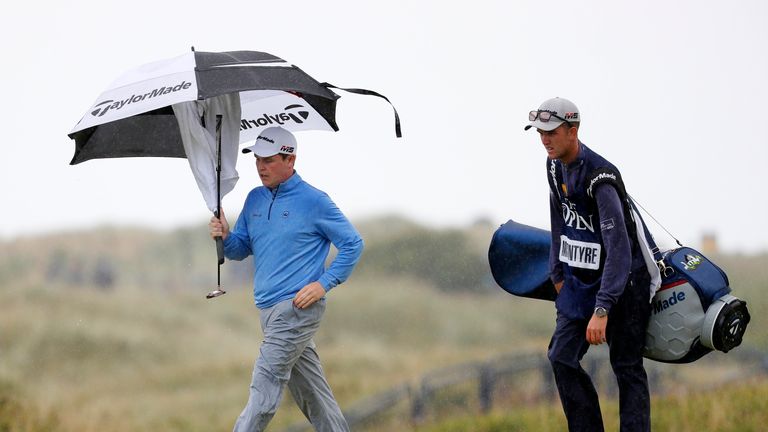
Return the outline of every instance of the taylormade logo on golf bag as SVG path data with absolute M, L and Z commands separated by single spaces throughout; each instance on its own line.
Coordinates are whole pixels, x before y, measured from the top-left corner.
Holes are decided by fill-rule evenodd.
M 653 309 L 652 311 L 654 315 L 667 309 L 670 307 L 682 302 L 686 300 L 686 296 L 684 292 L 679 292 L 673 291 L 670 297 L 666 299 L 655 301 L 653 304 Z
M 184 81 L 174 86 L 164 86 L 153 90 L 144 94 L 135 95 L 135 94 L 123 100 L 107 100 L 96 104 L 91 114 L 96 117 L 101 117 L 111 110 L 118 110 L 131 103 L 136 103 L 159 96 L 182 90 L 186 90 L 193 85 L 189 82 Z
M 263 127 L 276 124 L 281 126 L 288 122 L 292 121 L 298 124 L 302 124 L 309 116 L 309 111 L 299 110 L 301 108 L 305 108 L 301 105 L 297 104 L 293 104 L 285 107 L 283 112 L 278 114 L 272 115 L 265 113 L 262 116 L 255 119 L 241 119 L 240 131 L 253 128 Z

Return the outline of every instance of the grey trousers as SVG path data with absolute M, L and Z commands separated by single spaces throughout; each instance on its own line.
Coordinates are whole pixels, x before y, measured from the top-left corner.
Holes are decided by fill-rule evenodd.
M 287 385 L 298 406 L 316 430 L 326 432 L 349 431 L 348 426 L 325 378 L 312 338 L 319 327 L 325 308 L 325 298 L 302 310 L 294 307 L 291 300 L 286 300 L 266 309 L 260 311 L 261 326 L 264 334 L 264 340 L 260 349 L 260 355 L 255 363 L 248 402 L 236 422 L 232 432 L 255 432 L 265 430 L 280 404 L 284 388 Z

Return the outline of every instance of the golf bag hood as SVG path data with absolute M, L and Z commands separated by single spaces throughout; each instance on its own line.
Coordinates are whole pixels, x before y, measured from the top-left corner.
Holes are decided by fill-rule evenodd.
M 549 277 L 549 254 L 551 237 L 549 231 L 521 224 L 510 220 L 499 228 L 493 236 L 489 250 L 489 261 L 493 277 L 499 286 L 509 293 L 518 296 L 530 298 L 554 301 L 557 295 L 555 288 Z
M 644 356 L 649 359 L 671 363 L 689 363 L 714 350 L 726 352 L 740 345 L 750 317 L 745 302 L 733 296 L 726 273 L 693 248 L 682 247 L 665 252 L 658 264 L 662 274 L 661 286 L 652 299 L 652 310 L 647 330 Z M 494 279 L 501 288 L 516 296 L 553 301 L 557 295 L 549 278 L 549 253 L 551 238 L 550 232 L 515 222 L 510 220 L 497 229 L 492 238 L 489 250 L 489 262 Z

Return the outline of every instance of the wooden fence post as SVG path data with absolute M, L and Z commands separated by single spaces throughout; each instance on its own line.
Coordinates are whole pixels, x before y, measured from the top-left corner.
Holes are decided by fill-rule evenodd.
M 557 392 L 556 385 L 554 379 L 554 375 L 551 366 L 548 361 L 542 361 L 539 367 L 541 372 L 542 378 L 542 385 L 541 394 L 542 398 L 548 401 L 554 401 L 557 397 Z
M 423 382 L 422 385 L 416 389 L 413 393 L 411 409 L 411 419 L 414 424 L 417 424 L 424 420 L 427 400 L 427 391 Z
M 486 365 L 481 367 L 479 375 L 479 394 L 480 408 L 482 413 L 487 413 L 491 410 L 493 402 L 494 377 L 494 373 L 491 366 Z

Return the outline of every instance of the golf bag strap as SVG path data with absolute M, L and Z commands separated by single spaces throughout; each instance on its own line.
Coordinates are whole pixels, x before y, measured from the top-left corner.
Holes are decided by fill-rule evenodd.
M 627 201 L 629 205 L 631 210 L 636 216 L 639 220 L 643 231 L 644 236 L 652 254 L 654 259 L 659 266 L 662 261 L 664 257 L 653 236 L 647 226 L 644 220 L 641 216 L 636 204 L 632 198 L 628 196 Z
M 343 88 L 335 86 L 326 82 L 321 84 L 327 88 L 332 88 L 342 90 L 351 93 L 366 95 L 376 96 L 382 98 L 388 102 L 392 107 L 394 112 L 395 120 L 395 125 L 396 135 L 399 139 L 402 137 L 400 121 L 398 113 L 396 109 L 389 99 L 385 96 L 381 94 L 374 91 L 364 89 L 352 88 Z
M 591 172 L 588 177 L 588 182 L 587 195 L 594 200 L 594 191 L 597 186 L 601 184 L 611 184 L 616 190 L 622 203 L 627 231 L 631 238 L 640 240 L 638 236 L 643 236 L 654 259 L 658 263 L 662 258 L 660 251 L 645 223 L 631 198 L 627 193 L 621 176 L 611 168 L 607 167 L 601 167 Z

